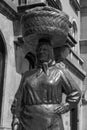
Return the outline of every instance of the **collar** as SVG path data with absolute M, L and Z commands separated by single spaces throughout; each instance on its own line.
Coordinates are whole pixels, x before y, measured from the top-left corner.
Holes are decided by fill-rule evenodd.
M 42 68 L 44 65 L 48 67 L 53 66 L 55 65 L 55 61 L 53 60 L 49 60 L 48 62 L 44 62 L 39 64 L 37 64 L 37 68 Z
M 47 73 L 48 68 L 55 65 L 55 61 L 49 60 L 49 62 L 45 62 L 41 64 L 39 64 L 38 63 L 37 68 L 42 69 L 42 70 L 46 75 Z

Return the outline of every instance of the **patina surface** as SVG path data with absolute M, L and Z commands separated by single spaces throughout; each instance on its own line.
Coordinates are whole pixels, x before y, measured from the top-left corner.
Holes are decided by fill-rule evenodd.
M 33 71 L 28 72 L 24 75 L 19 88 L 15 96 L 15 98 L 14 102 L 12 106 L 12 112 L 14 116 L 15 114 L 18 119 L 19 117 L 20 123 L 20 124 L 24 130 L 64 130 L 63 125 L 61 117 L 61 113 L 62 114 L 66 112 L 70 110 L 69 109 L 73 107 L 79 102 L 80 98 L 80 91 L 78 90 L 77 83 L 76 85 L 73 79 L 72 79 L 67 70 L 64 69 L 64 71 L 59 65 L 59 67 L 55 64 L 51 64 L 51 62 L 49 66 L 49 64 L 43 65 L 42 68 L 40 65 L 40 68 L 32 70 Z M 71 106 L 64 106 L 62 103 L 62 94 L 63 92 L 67 95 L 66 100 L 70 105 Z M 63 106 L 63 110 L 62 113 L 57 110 L 58 107 L 59 109 L 59 106 Z M 43 66 L 44 66 L 45 67 L 45 71 L 43 70 Z

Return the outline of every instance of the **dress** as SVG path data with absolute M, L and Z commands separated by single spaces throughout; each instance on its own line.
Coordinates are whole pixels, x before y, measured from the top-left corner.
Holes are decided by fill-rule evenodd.
M 11 110 L 13 115 L 15 115 L 20 121 L 20 129 L 25 130 L 64 130 L 63 125 L 62 119 L 61 117 L 61 113 L 55 113 L 55 109 L 56 110 L 58 106 L 62 104 L 62 93 L 64 93 L 67 95 L 66 98 L 66 103 L 67 101 L 70 105 L 70 107 L 66 107 L 64 111 L 64 113 L 68 111 L 78 103 L 80 99 L 81 95 L 81 93 L 77 85 L 72 78 L 66 69 L 64 69 L 54 63 L 55 64 L 52 63 L 48 64 L 43 64 L 43 65 L 38 67 L 35 69 L 25 73 L 22 79 L 18 90 L 15 96 L 14 102 L 13 102 Z

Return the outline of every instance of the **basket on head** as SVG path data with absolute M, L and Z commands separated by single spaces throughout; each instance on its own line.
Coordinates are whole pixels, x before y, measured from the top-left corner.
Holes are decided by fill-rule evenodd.
M 38 44 L 38 40 L 43 37 L 47 37 L 51 39 L 51 44 L 52 42 L 53 47 L 56 47 L 64 45 L 68 35 L 69 29 L 69 19 L 68 15 L 67 15 L 63 12 L 61 11 L 48 6 L 44 6 L 42 7 L 36 7 L 32 9 L 31 9 L 26 13 L 22 16 L 21 22 L 22 28 L 22 32 L 23 38 L 25 43 L 28 44 L 34 48 L 36 48 L 37 44 Z

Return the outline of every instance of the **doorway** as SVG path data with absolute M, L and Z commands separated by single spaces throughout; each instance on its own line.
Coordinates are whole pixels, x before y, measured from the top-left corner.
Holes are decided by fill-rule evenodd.
M 78 106 L 77 106 L 71 110 L 70 113 L 70 120 L 71 130 L 78 130 Z

